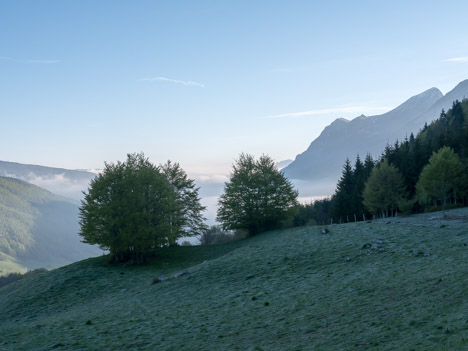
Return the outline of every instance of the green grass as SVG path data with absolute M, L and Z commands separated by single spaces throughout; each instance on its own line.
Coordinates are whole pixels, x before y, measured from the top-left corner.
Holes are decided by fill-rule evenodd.
M 218 246 L 170 248 L 160 251 L 158 259 L 146 266 L 108 266 L 105 257 L 83 261 L 10 284 L 0 290 L 0 350 L 324 350 L 468 350 L 468 208 L 448 212 L 453 218 L 447 221 L 429 220 L 432 214 L 363 223 L 329 226 L 330 234 L 320 234 L 321 227 L 305 227 L 271 232 L 237 242 Z M 377 244 L 379 248 L 361 249 L 366 244 Z M 164 276 L 166 280 L 153 284 L 154 278 Z M 177 278 L 173 275 L 185 271 L 189 273 Z

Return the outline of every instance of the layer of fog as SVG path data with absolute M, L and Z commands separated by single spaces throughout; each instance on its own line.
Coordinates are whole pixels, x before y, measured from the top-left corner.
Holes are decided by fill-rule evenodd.
M 84 198 L 83 192 L 88 190 L 90 179 L 72 179 L 68 177 L 63 173 L 53 173 L 45 175 L 38 175 L 33 172 L 30 172 L 20 177 L 14 174 L 5 174 L 5 176 L 20 179 L 45 189 L 55 194 L 60 195 L 78 201 Z M 207 225 L 217 225 L 216 218 L 219 196 L 223 193 L 225 184 L 229 179 L 227 175 L 220 174 L 216 175 L 195 175 L 195 185 L 198 187 L 202 205 L 206 207 L 205 215 Z M 299 191 L 299 202 L 304 204 L 329 197 L 335 191 L 336 181 L 327 179 L 320 182 L 311 183 L 306 181 L 292 179 L 293 186 Z M 99 173 L 96 170 L 94 174 Z
M 4 176 L 19 179 L 47 190 L 55 194 L 77 201 L 83 200 L 83 191 L 88 190 L 90 179 L 72 179 L 66 176 L 65 173 L 53 173 L 45 175 L 38 175 L 33 172 L 28 173 L 24 175 L 9 174 L 5 172 Z

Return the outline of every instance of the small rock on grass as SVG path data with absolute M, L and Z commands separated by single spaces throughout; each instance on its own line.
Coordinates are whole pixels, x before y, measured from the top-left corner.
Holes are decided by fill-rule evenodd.
M 412 251 L 412 255 L 415 256 L 422 256 L 426 257 L 430 256 L 430 252 L 426 251 L 422 251 L 417 249 L 415 249 Z
M 178 278 L 189 274 L 189 273 L 188 271 L 185 271 L 178 273 L 173 276 L 176 278 Z

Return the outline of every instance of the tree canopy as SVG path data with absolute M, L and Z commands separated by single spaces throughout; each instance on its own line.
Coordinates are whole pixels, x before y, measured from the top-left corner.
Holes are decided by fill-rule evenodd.
M 434 153 L 429 160 L 429 164 L 425 166 L 421 173 L 419 180 L 416 187 L 418 198 L 422 201 L 427 200 L 430 198 L 441 201 L 444 208 L 449 194 L 458 190 L 465 186 L 462 178 L 463 174 L 463 166 L 457 154 L 450 148 L 446 146 Z
M 233 170 L 229 181 L 225 185 L 224 193 L 220 196 L 217 218 L 225 230 L 238 229 L 246 229 L 250 236 L 264 231 L 278 228 L 284 220 L 291 218 L 297 205 L 298 192 L 293 188 L 292 184 L 275 166 L 274 162 L 270 157 L 263 155 L 256 161 L 252 155 L 242 154 L 233 166 Z
M 357 155 L 354 168 L 351 166 L 351 162 L 347 159 L 343 167 L 342 175 L 337 184 L 336 189 L 331 202 L 331 211 L 333 218 L 340 221 L 344 220 L 348 221 L 351 218 L 361 218 L 362 215 L 367 215 L 368 213 L 364 207 L 363 202 L 363 193 L 365 184 L 374 166 L 374 162 L 371 155 L 368 153 L 363 164 L 359 155 Z
M 397 168 L 392 165 L 391 166 L 385 158 L 379 166 L 374 167 L 366 184 L 363 195 L 364 204 L 369 211 L 374 214 L 388 214 L 389 209 L 392 212 L 398 208 L 398 202 L 405 197 L 406 193 L 403 179 Z
M 172 186 L 176 193 L 177 200 L 182 208 L 182 215 L 172 219 L 173 230 L 176 234 L 170 238 L 170 244 L 175 244 L 175 240 L 181 237 L 201 235 L 208 228 L 204 222 L 206 219 L 202 214 L 206 207 L 202 206 L 200 202 L 200 198 L 198 192 L 199 188 L 196 188 L 194 180 L 188 178 L 188 176 L 178 163 L 173 163 L 170 161 L 163 165 L 160 165 L 160 169 L 165 176 L 170 185 Z
M 96 244 L 110 251 L 113 260 L 120 261 L 132 258 L 141 264 L 147 253 L 155 248 L 175 243 L 180 236 L 196 235 L 198 229 L 194 228 L 201 217 L 201 212 L 204 208 L 195 200 L 188 205 L 183 202 L 185 192 L 198 200 L 197 188 L 192 187 L 193 183 L 186 179 L 185 174 L 176 163 L 177 174 L 172 177 L 167 177 L 165 172 L 151 163 L 141 154 L 128 154 L 126 162 L 106 163 L 103 172 L 93 179 L 82 203 L 80 209 L 80 221 L 81 229 L 80 233 L 85 243 Z M 168 163 L 166 171 L 172 169 L 175 165 Z M 192 205 L 193 213 L 187 210 L 187 206 Z

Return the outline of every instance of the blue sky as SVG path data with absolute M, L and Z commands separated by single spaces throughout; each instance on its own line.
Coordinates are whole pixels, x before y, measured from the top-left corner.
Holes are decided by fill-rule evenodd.
M 352 118 L 361 114 L 379 114 L 395 107 L 411 96 L 435 86 L 445 93 L 468 76 L 468 2 L 464 1 L 113 1 L 42 1 L 2 0 L 0 4 L 0 115 L 1 121 L 0 160 L 69 168 L 102 168 L 104 161 L 124 160 L 126 153 L 143 151 L 156 164 L 170 159 L 180 163 L 191 174 L 227 174 L 234 159 L 242 152 L 258 155 L 265 153 L 279 161 L 303 152 L 328 124 L 338 117 Z

